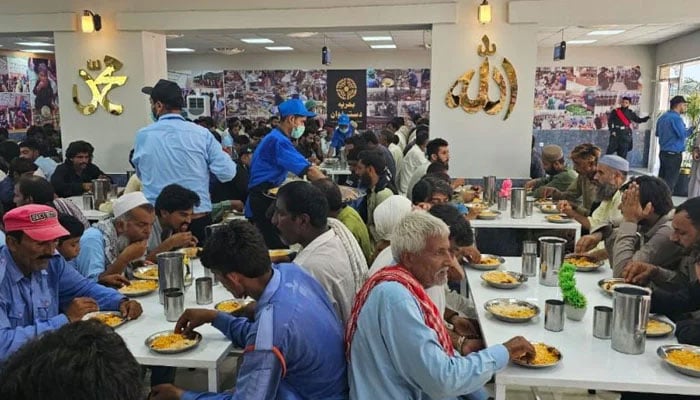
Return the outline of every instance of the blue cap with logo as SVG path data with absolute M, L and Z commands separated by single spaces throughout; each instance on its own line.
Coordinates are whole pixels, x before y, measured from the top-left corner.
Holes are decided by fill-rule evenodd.
M 346 114 L 341 114 L 338 119 L 338 125 L 349 125 L 350 123 L 350 119 L 348 115 Z
M 310 117 L 312 118 L 316 116 L 316 114 L 307 110 L 304 104 L 301 100 L 297 99 L 290 99 L 283 102 L 278 106 L 280 117 L 284 118 L 288 116 L 299 116 Z

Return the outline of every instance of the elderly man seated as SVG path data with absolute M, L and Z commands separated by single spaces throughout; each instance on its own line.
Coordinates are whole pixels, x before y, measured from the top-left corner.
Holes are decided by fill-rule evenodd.
M 195 192 L 176 184 L 172 184 L 165 187 L 156 199 L 155 208 L 156 218 L 148 242 L 149 253 L 147 257 L 149 261 L 155 262 L 157 253 L 169 251 L 179 248 L 196 246 L 198 242 L 196 237 L 189 230 L 189 226 L 192 220 L 193 209 L 201 203 L 199 197 Z
M 124 195 L 114 201 L 113 206 L 114 217 L 100 222 L 85 231 L 80 241 L 81 251 L 76 260 L 76 267 L 82 275 L 93 280 L 97 280 L 106 285 L 119 287 L 127 282 L 123 275 L 126 268 L 131 262 L 141 259 L 145 256 L 147 249 L 147 241 L 150 235 L 155 219 L 154 207 L 147 200 L 142 192 L 133 192 Z
M 584 216 L 589 216 L 596 194 L 596 186 L 593 180 L 596 173 L 596 167 L 601 152 L 600 148 L 590 143 L 584 143 L 576 146 L 572 151 L 570 157 L 574 166 L 574 170 L 578 173 L 578 177 L 564 192 L 552 187 L 546 187 L 543 191 L 543 197 L 546 198 L 550 197 L 554 200 L 565 200 L 571 203 L 575 211 Z
M 542 198 L 545 190 L 549 187 L 554 188 L 560 191 L 566 191 L 577 178 L 577 173 L 566 166 L 563 150 L 558 145 L 548 145 L 543 147 L 542 152 L 542 165 L 547 175 L 546 177 L 528 181 L 525 185 L 526 190 L 534 190 L 533 197 Z
M 48 206 L 31 204 L 19 207 L 7 213 L 3 218 L 7 239 L 7 245 L 0 247 L 0 360 L 4 360 L 27 342 L 43 333 L 82 319 L 87 313 L 100 310 L 118 310 L 129 319 L 138 318 L 142 312 L 140 304 L 109 288 L 104 287 L 81 276 L 56 252 L 57 240 L 69 234 L 58 222 L 56 211 Z
M 372 276 L 357 294 L 350 319 L 346 327 L 346 351 L 349 361 L 350 399 L 372 399 L 380 392 L 383 398 L 398 399 L 450 399 L 469 394 L 470 398 L 485 399 L 482 387 L 496 372 L 504 368 L 511 358 L 534 358 L 534 348 L 525 338 L 518 337 L 467 356 L 455 355 L 453 345 L 438 309 L 425 292 L 427 288 L 443 285 L 447 280 L 448 271 L 455 262 L 449 239 L 449 229 L 443 221 L 422 211 L 407 214 L 395 228 L 391 238 L 392 253 L 398 264 L 381 270 Z
M 252 296 L 257 302 L 254 320 L 208 309 L 187 309 L 174 327 L 176 332 L 189 333 L 200 325 L 210 323 L 224 334 L 237 347 L 246 349 L 238 373 L 235 392 L 217 394 L 186 391 L 171 385 L 160 385 L 153 389 L 152 400 L 237 399 L 323 399 L 336 400 L 347 399 L 348 394 L 346 363 L 343 351 L 343 330 L 323 287 L 296 264 L 271 265 L 267 249 L 260 233 L 246 221 L 233 221 L 224 228 L 215 232 L 207 241 L 202 254 L 202 265 L 213 270 L 220 281 L 237 298 Z
M 304 247 L 295 258 L 295 263 L 301 266 L 319 281 L 326 291 L 341 320 L 345 322 L 349 317 L 355 294 L 363 284 L 367 276 L 367 264 L 359 245 L 348 229 L 339 221 L 328 217 L 328 203 L 320 190 L 307 182 L 298 181 L 288 183 L 280 188 L 276 202 L 272 222 L 278 229 L 281 237 L 286 244 L 299 244 Z

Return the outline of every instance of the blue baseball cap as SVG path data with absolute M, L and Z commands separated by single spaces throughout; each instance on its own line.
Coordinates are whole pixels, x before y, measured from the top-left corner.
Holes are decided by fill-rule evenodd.
M 350 123 L 350 119 L 348 115 L 346 114 L 341 114 L 338 119 L 338 125 L 349 125 Z
M 278 106 L 280 117 L 284 118 L 284 117 L 292 115 L 297 116 L 311 117 L 312 118 L 316 116 L 316 114 L 307 110 L 304 104 L 301 100 L 297 99 L 290 99 L 283 102 Z

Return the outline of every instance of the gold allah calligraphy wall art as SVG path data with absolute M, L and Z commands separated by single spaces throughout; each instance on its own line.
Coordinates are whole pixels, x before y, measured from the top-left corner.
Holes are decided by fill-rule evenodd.
M 113 74 L 118 71 L 123 67 L 123 63 L 111 56 L 105 55 L 103 61 L 97 60 L 87 60 L 86 65 L 87 69 L 79 69 L 78 74 L 89 88 L 92 97 L 89 103 L 84 106 L 80 101 L 78 95 L 78 85 L 74 84 L 72 88 L 72 96 L 74 104 L 80 113 L 86 116 L 92 115 L 96 112 L 100 105 L 112 115 L 121 115 L 124 110 L 123 105 L 112 102 L 108 97 L 111 91 L 116 88 L 124 85 L 127 81 L 127 76 L 114 76 Z M 95 79 L 87 70 L 98 71 L 102 68 L 102 63 L 105 67 Z
M 456 80 L 450 87 L 445 98 L 446 106 L 451 109 L 459 108 L 472 115 L 482 110 L 489 115 L 496 115 L 506 109 L 503 120 L 507 120 L 511 114 L 517 102 L 518 88 L 517 75 L 514 67 L 510 61 L 504 57 L 501 66 L 506 76 L 498 69 L 494 68 L 492 73 L 489 73 L 491 69 L 489 57 L 496 54 L 496 45 L 491 43 L 487 35 L 483 35 L 481 44 L 477 47 L 477 54 L 484 58 L 478 70 L 478 96 L 473 100 L 468 93 L 469 87 L 477 71 L 473 70 L 467 71 Z M 489 79 L 493 80 L 499 88 L 499 97 L 496 101 L 489 99 Z M 508 90 L 511 95 L 508 97 Z

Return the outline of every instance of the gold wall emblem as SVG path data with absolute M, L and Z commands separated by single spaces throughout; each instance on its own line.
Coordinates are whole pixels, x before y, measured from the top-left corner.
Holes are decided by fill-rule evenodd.
M 124 65 L 116 58 L 106 55 L 103 60 L 105 68 L 95 79 L 84 68 L 78 71 L 79 76 L 83 79 L 90 90 L 92 97 L 91 101 L 86 105 L 81 104 L 78 95 L 78 87 L 75 83 L 72 89 L 73 101 L 79 111 L 84 115 L 90 115 L 95 113 L 100 105 L 111 114 L 116 115 L 122 115 L 124 107 L 119 104 L 113 103 L 109 100 L 108 95 L 112 89 L 123 86 L 127 80 L 127 76 L 113 76 L 112 74 L 120 70 Z M 101 65 L 100 60 L 87 60 L 87 69 L 92 70 L 101 70 Z
M 336 91 L 339 98 L 344 101 L 338 103 L 338 107 L 342 110 L 349 110 L 354 109 L 356 104 L 349 101 L 356 97 L 357 93 L 357 84 L 353 79 L 349 78 L 341 78 L 336 85 Z
M 496 115 L 501 112 L 505 105 L 507 98 L 508 88 L 510 91 L 510 97 L 503 120 L 507 120 L 514 108 L 517 100 L 518 88 L 517 75 L 512 63 L 505 57 L 500 65 L 505 72 L 505 77 L 498 69 L 494 68 L 491 77 L 498 87 L 500 95 L 498 100 L 492 101 L 488 96 L 490 63 L 489 56 L 493 56 L 496 52 L 496 45 L 491 43 L 489 38 L 484 34 L 481 44 L 477 47 L 477 54 L 484 58 L 479 70 L 479 85 L 478 94 L 475 99 L 470 98 L 468 93 L 469 85 L 477 71 L 471 70 L 459 77 L 450 87 L 445 99 L 447 107 L 452 109 L 460 107 L 466 112 L 472 114 L 482 110 L 489 115 Z

